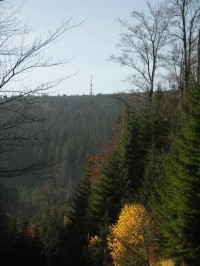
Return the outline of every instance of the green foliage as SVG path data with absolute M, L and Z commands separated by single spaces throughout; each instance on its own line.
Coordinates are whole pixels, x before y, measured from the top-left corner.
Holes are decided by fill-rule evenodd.
M 134 197 L 133 193 L 137 190 L 140 185 L 141 178 L 143 174 L 144 166 L 144 161 L 146 153 L 146 149 L 143 137 L 144 137 L 140 118 L 136 116 L 129 116 L 127 124 L 127 128 L 124 135 L 123 152 L 123 161 L 124 175 L 124 179 L 126 179 L 126 189 L 130 191 L 128 197 L 131 197 L 131 195 Z
M 99 234 L 101 230 L 106 227 L 116 219 L 121 207 L 121 201 L 123 197 L 123 181 L 121 173 L 121 167 L 120 156 L 119 151 L 109 155 L 107 163 L 105 167 L 100 174 L 98 183 L 94 187 L 92 190 L 92 193 L 89 204 L 89 211 L 90 225 L 93 230 L 92 234 Z
M 171 151 L 165 159 L 164 165 L 165 169 L 165 180 L 162 184 L 160 191 L 161 204 L 159 214 L 161 233 L 161 240 L 165 256 L 172 257 L 179 262 L 184 261 L 193 265 L 199 265 L 200 237 L 200 222 L 199 224 L 200 218 L 200 168 L 200 137 L 200 107 L 199 103 L 200 99 L 200 87 L 196 85 L 188 93 L 187 103 L 182 113 L 182 119 L 179 132 L 176 133 Z
M 160 182 L 162 182 L 163 170 L 163 159 L 170 148 L 171 141 L 173 133 L 177 127 L 177 121 L 179 113 L 177 109 L 177 96 L 174 91 L 168 92 L 163 92 L 159 90 L 155 93 L 151 108 L 147 115 L 149 126 L 148 133 L 150 136 L 150 141 L 148 145 L 148 150 L 147 155 L 145 159 L 145 167 L 143 175 L 142 184 L 140 191 L 140 202 L 153 211 L 156 201 L 159 201 L 157 191 Z

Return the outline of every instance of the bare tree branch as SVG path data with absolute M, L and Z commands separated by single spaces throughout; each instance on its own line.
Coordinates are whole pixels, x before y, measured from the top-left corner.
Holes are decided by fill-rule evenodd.
M 40 102 L 32 95 L 39 95 L 59 86 L 63 81 L 70 77 L 70 75 L 66 75 L 53 80 L 42 82 L 33 86 L 26 82 L 26 76 L 35 69 L 48 68 L 62 66 L 70 62 L 71 58 L 62 58 L 55 59 L 48 53 L 48 49 L 53 45 L 60 41 L 68 31 L 81 25 L 83 21 L 76 23 L 72 17 L 62 21 L 60 25 L 54 31 L 47 30 L 38 36 L 33 37 L 34 33 L 34 29 L 30 27 L 29 22 L 20 18 L 21 5 L 12 7 L 8 1 L 1 2 L 0 27 L 0 120 L 0 177 L 9 177 L 22 175 L 28 171 L 30 172 L 50 166 L 56 162 L 37 162 L 37 160 L 27 163 L 22 163 L 17 160 L 16 155 L 31 145 L 36 145 L 40 138 L 41 133 L 45 130 L 44 122 L 55 117 L 55 114 L 49 114 L 40 106 Z M 41 124 L 40 129 L 34 130 L 34 125 L 37 123 Z M 8 93 L 9 97 L 6 96 Z
M 165 6 L 162 4 L 155 5 L 154 8 L 148 1 L 147 4 L 148 12 L 146 15 L 144 12 L 134 11 L 130 14 L 133 20 L 133 24 L 130 25 L 129 23 L 119 18 L 118 17 L 118 21 L 127 31 L 120 36 L 122 36 L 118 45 L 121 51 L 121 56 L 116 56 L 112 55 L 110 59 L 121 64 L 123 66 L 128 66 L 133 70 L 133 74 L 128 77 L 128 80 L 134 85 L 133 90 L 139 89 L 139 91 L 147 92 L 149 105 L 151 104 L 152 96 L 154 91 L 160 82 L 159 75 L 158 76 L 159 69 L 161 70 L 163 66 L 163 55 L 165 51 L 168 39 L 168 35 L 167 35 L 170 22 L 168 18 L 165 13 Z

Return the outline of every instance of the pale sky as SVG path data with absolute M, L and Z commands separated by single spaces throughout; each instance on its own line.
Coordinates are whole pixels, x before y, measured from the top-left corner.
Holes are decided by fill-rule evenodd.
M 22 18 L 30 18 L 30 24 L 36 28 L 36 32 L 43 32 L 47 29 L 53 30 L 61 21 L 73 16 L 76 22 L 86 19 L 82 25 L 67 32 L 63 38 L 48 52 L 57 57 L 73 57 L 72 61 L 63 67 L 56 70 L 50 71 L 40 72 L 40 77 L 42 81 L 44 77 L 61 76 L 78 72 L 76 75 L 65 81 L 57 90 L 54 94 L 80 95 L 85 94 L 89 94 L 91 73 L 93 77 L 93 90 L 94 94 L 103 93 L 114 93 L 129 89 L 130 85 L 124 81 L 128 73 L 128 69 L 120 67 L 117 63 L 107 61 L 110 55 L 120 53 L 115 46 L 119 39 L 119 34 L 124 30 L 115 20 L 118 16 L 123 19 L 130 19 L 130 12 L 134 9 L 141 10 L 145 10 L 145 0 L 56 0 L 24 0 L 14 0 L 18 3 L 24 3 L 21 13 Z M 150 2 L 157 2 L 156 0 Z

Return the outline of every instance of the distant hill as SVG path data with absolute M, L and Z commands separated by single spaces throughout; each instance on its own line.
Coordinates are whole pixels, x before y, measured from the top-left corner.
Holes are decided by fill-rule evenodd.
M 24 177 L 9 181 L 13 184 L 17 182 L 25 186 L 37 184 L 44 178 L 56 171 L 56 174 L 64 178 L 68 184 L 69 190 L 80 178 L 81 169 L 87 156 L 96 154 L 100 148 L 108 142 L 112 135 L 117 121 L 120 117 L 123 111 L 123 104 L 115 99 L 112 95 L 99 95 L 95 96 L 48 96 L 32 97 L 35 103 L 34 108 L 35 114 L 39 116 L 42 113 L 48 114 L 49 119 L 45 121 L 32 124 L 33 129 L 29 129 L 40 133 L 38 141 L 34 142 L 33 146 L 17 150 L 12 156 L 18 164 L 25 164 L 34 161 L 42 161 L 49 160 L 57 162 L 62 161 L 53 168 L 52 167 L 38 171 L 33 175 Z

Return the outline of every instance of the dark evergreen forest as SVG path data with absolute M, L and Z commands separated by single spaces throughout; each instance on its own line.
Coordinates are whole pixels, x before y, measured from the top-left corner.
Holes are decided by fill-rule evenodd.
M 38 97 L 30 96 L 25 97 L 23 101 L 31 105 L 31 115 L 37 122 L 31 124 L 31 128 L 27 127 L 24 131 L 26 125 L 20 126 L 12 130 L 12 134 L 20 136 L 20 142 L 17 148 L 14 147 L 16 143 L 10 144 L 11 146 L 7 152 L 3 153 L 2 159 L 5 163 L 9 162 L 9 167 L 13 168 L 24 169 L 28 168 L 32 164 L 36 164 L 39 162 L 44 162 L 41 166 L 29 171 L 22 171 L 11 177 L 2 178 L 3 184 L 10 189 L 14 189 L 18 190 L 19 187 L 31 188 L 39 186 L 44 183 L 44 180 L 51 176 L 55 175 L 62 179 L 67 194 L 70 195 L 74 187 L 80 180 L 82 168 L 87 157 L 97 153 L 108 142 L 114 131 L 115 126 L 122 116 L 123 104 L 112 95 L 98 95 L 96 96 L 42 96 Z M 9 108 L 5 114 L 7 118 L 5 124 L 11 116 Z M 13 99 L 12 104 L 18 107 L 21 103 Z M 1 98 L 1 103 L 12 100 L 6 97 Z M 26 143 L 22 143 L 22 139 L 26 139 Z M 7 129 L 7 134 L 10 134 L 10 129 Z

